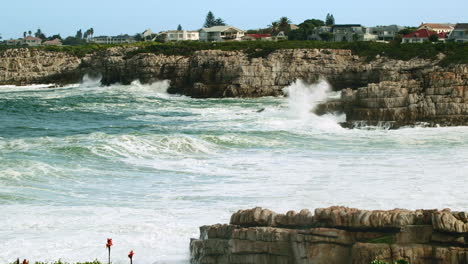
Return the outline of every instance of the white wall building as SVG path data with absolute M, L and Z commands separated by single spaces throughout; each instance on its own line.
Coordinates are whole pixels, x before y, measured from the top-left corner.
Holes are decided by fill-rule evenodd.
M 170 31 L 160 32 L 160 39 L 166 42 L 177 41 L 195 41 L 199 40 L 200 33 L 197 31 L 189 31 L 183 30 L 177 31 L 179 30 L 172 30 L 174 31 Z
M 206 28 L 202 28 L 200 31 L 200 41 L 216 42 L 231 41 L 238 41 L 242 40 L 242 37 L 245 36 L 245 31 L 242 30 L 231 26 L 213 26 L 215 27 Z
M 116 44 L 129 43 L 133 43 L 137 41 L 132 37 L 128 35 L 120 35 L 118 36 L 100 36 L 91 38 L 87 41 L 90 42 L 100 44 Z

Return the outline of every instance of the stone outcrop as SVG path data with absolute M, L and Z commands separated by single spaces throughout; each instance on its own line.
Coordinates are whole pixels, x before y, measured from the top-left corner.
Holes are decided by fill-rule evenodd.
M 137 79 L 144 83 L 149 83 L 159 80 L 170 80 L 171 86 L 169 92 L 183 94 L 197 98 L 218 97 L 254 97 L 283 95 L 283 88 L 299 79 L 312 84 L 321 78 L 326 79 L 336 91 L 342 91 L 341 99 L 327 102 L 316 109 L 319 114 L 338 111 L 346 113 L 347 119 L 346 126 L 350 127 L 385 124 L 391 127 L 424 124 L 432 126 L 439 125 L 468 125 L 468 65 L 455 65 L 444 67 L 438 66 L 438 60 L 413 59 L 408 61 L 392 60 L 381 56 L 369 62 L 347 50 L 307 49 L 278 50 L 265 57 L 253 58 L 240 51 L 203 50 L 195 52 L 189 56 L 178 56 L 135 52 L 139 47 L 114 47 L 96 52 L 80 58 L 65 53 L 44 51 L 35 49 L 9 49 L 0 54 L 0 85 L 7 84 L 56 83 L 60 84 L 75 83 L 86 74 L 102 76 L 102 83 L 106 85 L 114 83 L 128 84 Z
M 369 264 L 373 259 L 393 263 L 398 260 L 405 260 L 413 264 L 464 264 L 468 263 L 468 212 L 453 212 L 448 209 L 439 210 L 418 210 L 414 211 L 399 209 L 387 211 L 371 211 L 342 207 L 318 208 L 313 215 L 308 209 L 297 212 L 291 211 L 285 214 L 278 214 L 270 210 L 259 208 L 239 211 L 232 215 L 230 224 L 206 226 L 200 227 L 200 238 L 190 240 L 191 264 L 227 264 L 231 263 L 280 264 Z
M 54 83 L 56 84 L 77 83 L 81 80 L 81 76 L 79 69 L 81 62 L 79 58 L 65 53 L 53 52 L 47 52 L 42 50 L 23 48 L 21 49 L 9 49 L 0 54 L 0 85 L 26 85 L 39 83 L 44 84 Z

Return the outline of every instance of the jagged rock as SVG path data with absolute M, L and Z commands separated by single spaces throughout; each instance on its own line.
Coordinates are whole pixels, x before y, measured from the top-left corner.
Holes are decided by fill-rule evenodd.
M 275 226 L 275 219 L 276 213 L 267 209 L 263 209 L 260 207 L 249 210 L 240 210 L 232 215 L 230 223 L 231 225 L 250 226 Z
M 447 209 L 441 210 L 420 210 L 412 211 L 400 209 L 385 211 L 370 211 L 337 206 L 328 208 L 316 209 L 314 215 L 308 210 L 303 210 L 299 213 L 292 211 L 285 214 L 277 214 L 269 210 L 258 208 L 237 211 L 231 218 L 232 225 L 217 225 L 200 227 L 200 239 L 193 239 L 190 244 L 191 256 L 191 263 L 215 263 L 219 264 L 248 263 L 265 264 L 269 263 L 288 264 L 367 264 L 376 259 L 392 263 L 401 259 L 406 260 L 413 264 L 437 263 L 442 264 L 466 264 L 468 260 L 467 234 L 459 225 L 466 224 L 468 214 L 464 212 L 452 212 Z
M 0 53 L 0 84 L 12 84 L 53 83 L 62 84 L 78 82 L 84 74 L 98 75 L 102 76 L 102 83 L 106 85 L 114 83 L 128 84 L 137 79 L 144 83 L 149 83 L 159 80 L 170 80 L 171 85 L 169 92 L 182 94 L 198 98 L 217 97 L 245 97 L 278 96 L 284 94 L 283 88 L 299 79 L 311 84 L 322 78 L 326 79 L 332 86 L 335 91 L 343 90 L 341 99 L 318 106 L 316 111 L 320 114 L 337 111 L 346 113 L 347 122 L 343 125 L 349 127 L 384 124 L 392 128 L 410 125 L 426 124 L 432 126 L 468 125 L 468 65 L 463 64 L 444 67 L 437 65 L 438 60 L 415 59 L 404 61 L 389 59 L 381 56 L 370 62 L 352 54 L 351 50 L 309 49 L 294 49 L 274 51 L 265 58 L 249 58 L 243 51 L 204 50 L 195 52 L 189 56 L 173 56 L 158 54 L 135 52 L 139 47 L 113 47 L 89 54 L 82 58 L 59 52 L 49 52 L 37 49 L 10 49 Z

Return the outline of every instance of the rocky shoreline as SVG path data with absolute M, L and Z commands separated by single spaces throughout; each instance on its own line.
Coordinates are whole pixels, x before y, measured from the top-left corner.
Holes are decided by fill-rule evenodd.
M 468 212 L 454 212 L 449 209 L 439 210 L 418 210 L 414 211 L 399 209 L 384 211 L 371 211 L 342 207 L 319 208 L 313 213 L 307 209 L 299 212 L 291 211 L 284 214 L 278 214 L 270 210 L 259 208 L 239 211 L 233 214 L 229 224 L 220 224 L 200 227 L 200 239 L 192 239 L 190 243 L 191 264 L 227 264 L 231 263 L 282 264 L 310 263 L 319 264 L 368 264 L 374 260 L 392 263 L 398 260 L 404 260 L 412 264 L 468 264 Z
M 169 92 L 182 94 L 197 98 L 222 97 L 254 97 L 283 95 L 283 88 L 299 79 L 311 84 L 322 78 L 326 79 L 336 91 L 342 91 L 341 99 L 326 103 L 317 108 L 317 113 L 336 112 L 344 112 L 347 116 L 346 127 L 353 127 L 360 125 L 377 125 L 383 122 L 392 128 L 411 125 L 425 124 L 429 126 L 449 126 L 468 125 L 468 65 L 462 64 L 443 67 L 438 64 L 439 60 L 414 59 L 406 61 L 378 57 L 369 62 L 347 50 L 315 49 L 300 49 L 278 50 L 270 54 L 265 58 L 250 58 L 241 51 L 201 50 L 189 56 L 182 56 L 142 53 L 130 54 L 139 47 L 114 47 L 87 55 L 81 58 L 65 53 L 47 51 L 35 49 L 9 49 L 0 54 L 0 85 L 23 85 L 41 83 L 67 84 L 78 83 L 85 74 L 101 76 L 104 86 L 115 83 L 128 84 L 136 79 L 144 83 L 149 83 L 159 80 L 171 80 Z

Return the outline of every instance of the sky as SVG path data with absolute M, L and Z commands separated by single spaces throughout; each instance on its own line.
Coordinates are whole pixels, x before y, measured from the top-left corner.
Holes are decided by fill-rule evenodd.
M 324 20 L 328 12 L 333 14 L 337 24 L 353 23 L 368 26 L 396 24 L 405 26 L 409 25 L 416 26 L 422 22 L 447 23 L 468 22 L 468 0 L 339 0 L 318 1 L 314 0 L 229 0 L 163 0 L 81 0 L 77 1 L 61 0 L 28 0 L 14 1 L 0 0 L 0 33 L 4 39 L 17 38 L 22 37 L 24 31 L 30 30 L 34 32 L 39 28 L 47 35 L 59 34 L 63 37 L 75 34 L 78 29 L 94 28 L 95 35 L 115 35 L 123 33 L 133 34 L 142 32 L 148 28 L 156 32 L 176 29 L 179 23 L 186 30 L 196 30 L 202 27 L 207 12 L 211 10 L 216 16 L 224 19 L 227 24 L 243 29 L 251 29 L 262 28 L 283 16 L 288 17 L 294 23 L 298 24 L 307 19 L 316 18 Z

